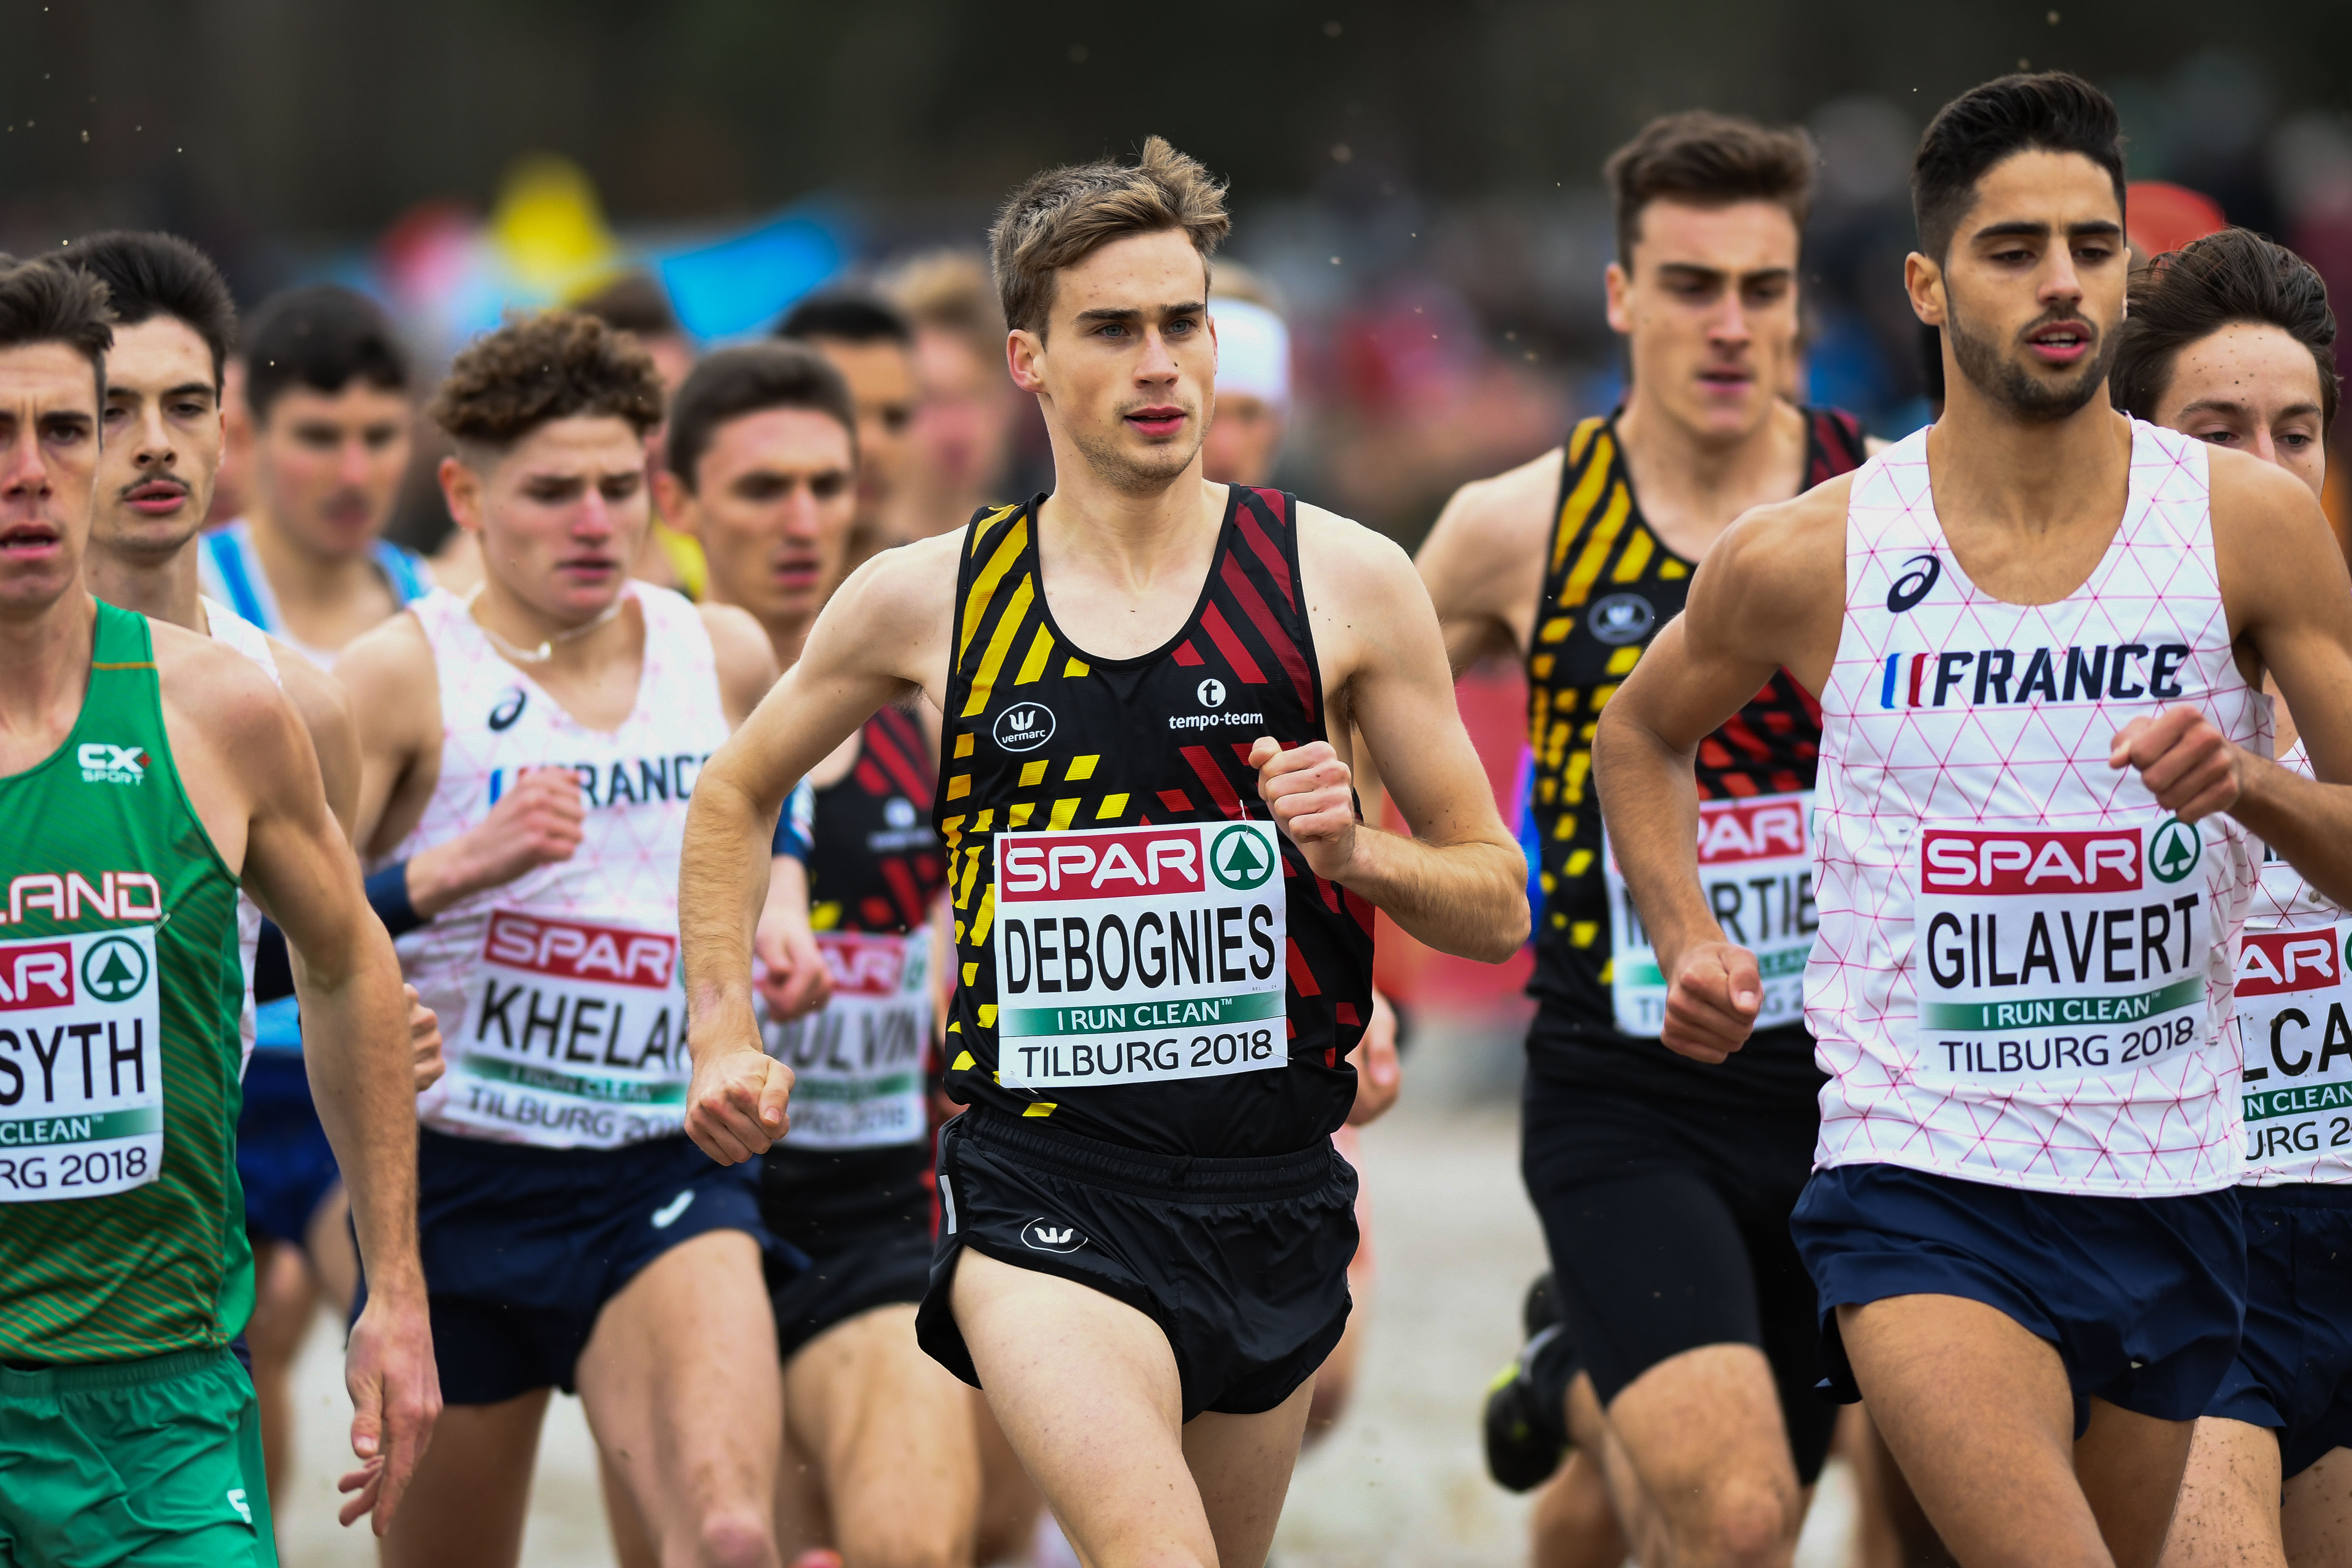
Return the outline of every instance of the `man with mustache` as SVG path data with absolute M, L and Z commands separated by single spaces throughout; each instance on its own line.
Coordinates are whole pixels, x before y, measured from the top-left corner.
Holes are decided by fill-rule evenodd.
M 1664 1045 L 1706 1063 L 1741 1050 L 1765 996 L 1754 931 L 1732 932 L 1701 887 L 1694 760 L 1723 719 L 1780 671 L 1819 698 L 1822 717 L 1813 861 L 1819 924 L 1804 997 L 1826 1082 L 1815 1166 L 1790 1226 L 1818 1289 L 1822 1360 L 1839 1396 L 1863 1399 L 1938 1535 L 1960 1563 L 2151 1568 L 2166 1539 L 2197 1418 L 2233 1363 L 2248 1303 L 2238 1061 L 2230 1030 L 2233 960 L 2265 844 L 2332 900 L 2352 893 L 2352 624 L 2342 613 L 2352 582 L 2312 490 L 2283 469 L 2116 412 L 2105 387 L 2126 301 L 2123 153 L 2115 104 L 2082 79 L 2047 72 L 1997 79 L 1945 105 L 1920 141 L 1911 183 L 1920 241 L 1904 273 L 1914 313 L 1943 332 L 1944 414 L 1857 470 L 1737 521 L 1699 565 L 1688 603 L 1600 716 L 1595 761 L 1612 846 L 1668 982 Z M 2265 671 L 2294 707 L 2316 781 L 2273 763 Z

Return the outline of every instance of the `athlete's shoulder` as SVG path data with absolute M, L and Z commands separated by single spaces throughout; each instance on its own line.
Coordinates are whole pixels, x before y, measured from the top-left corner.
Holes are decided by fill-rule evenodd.
M 872 556 L 852 574 L 835 598 L 856 605 L 859 615 L 915 616 L 936 614 L 940 605 L 952 601 L 966 547 L 978 551 L 1003 535 L 1010 516 L 984 530 L 961 529 L 893 546 Z
M 2205 447 L 2212 514 L 2217 527 L 2236 530 L 2316 525 L 2325 531 L 2326 515 L 2305 483 L 2284 468 L 2247 453 L 2181 437 L 2184 442 Z
M 1501 473 L 1465 483 L 1454 491 L 1442 510 L 1425 547 L 1489 542 L 1517 553 L 1527 541 L 1539 538 L 1550 525 L 1568 457 L 1568 447 L 1562 445 Z
M 331 674 L 343 689 L 355 722 L 363 733 L 373 736 L 438 736 L 442 716 L 437 660 L 416 609 L 410 606 L 368 630 L 344 647 Z
M 1693 590 L 1694 606 L 1711 600 L 1717 608 L 1739 613 L 1751 611 L 1767 616 L 1810 613 L 1842 603 L 1848 501 L 1857 475 L 1853 470 L 1827 479 L 1790 500 L 1757 506 L 1741 514 L 1708 551 Z
M 1359 522 L 1303 500 L 1296 502 L 1295 518 L 1302 571 L 1318 569 L 1344 574 L 1343 580 L 1363 579 L 1396 584 L 1415 582 L 1412 560 L 1395 541 Z
M 779 673 L 774 649 L 764 630 L 748 612 L 737 606 L 705 603 L 692 606 L 710 641 L 717 678 L 733 721 L 740 721 L 774 682 Z
M 296 717 L 278 681 L 255 659 L 224 641 L 172 624 L 150 619 L 152 644 L 162 699 L 166 706 L 185 714 L 200 725 L 207 739 L 234 760 L 242 761 L 242 748 L 257 744 L 267 747 L 271 736 L 281 734 Z

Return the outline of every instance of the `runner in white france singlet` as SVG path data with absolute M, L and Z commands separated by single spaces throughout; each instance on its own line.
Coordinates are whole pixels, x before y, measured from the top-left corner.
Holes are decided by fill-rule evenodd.
M 646 627 L 637 702 L 616 731 L 588 730 L 491 647 L 461 598 L 438 589 L 412 605 L 437 660 L 444 736 L 439 779 L 418 825 L 385 860 L 404 860 L 474 826 L 523 771 L 556 766 L 578 773 L 585 808 L 582 844 L 569 859 L 538 868 L 508 885 L 466 898 L 396 943 L 408 978 L 442 1019 L 449 1070 L 418 1102 L 423 1124 L 455 1135 L 553 1148 L 610 1148 L 680 1132 L 691 1062 L 684 1045 L 685 1000 L 677 958 L 677 899 L 680 851 L 690 792 L 703 763 L 729 734 L 710 641 L 693 606 L 674 592 L 632 583 Z
M 2247 1185 L 2260 1187 L 2305 1183 L 2352 1184 L 2352 913 L 2322 894 L 2284 859 L 2265 854 L 2245 927 L 2236 973 L 2236 1024 L 2242 1048 Z M 2305 778 L 2316 777 L 2299 740 L 2279 761 Z
M 240 890 L 236 899 L 236 918 L 244 982 L 244 995 L 239 1022 L 241 1045 L 240 1077 L 250 1061 L 257 1042 L 257 1016 L 253 989 L 257 951 L 264 916 L 250 898 Z M 267 635 L 257 626 L 207 595 L 202 599 L 210 636 L 251 658 L 266 670 L 274 683 L 283 685 Z M 289 1007 L 294 1005 L 293 997 L 283 998 Z
M 1825 692 L 1818 801 L 1818 944 L 1807 973 L 1808 1018 L 1827 1073 L 1816 1167 L 1879 1162 L 2008 1187 L 2095 1195 L 2151 1196 L 2219 1190 L 2239 1180 L 2240 1112 L 2230 1024 L 2232 955 L 2254 883 L 2259 845 L 2225 816 L 2186 826 L 2161 809 L 2135 770 L 2108 767 L 2110 740 L 2126 722 L 2182 701 L 2199 706 L 2231 742 L 2269 753 L 2270 711 L 2235 667 L 2211 542 L 2206 447 L 2189 437 L 2134 420 L 2128 499 L 2116 535 L 2081 588 L 2038 607 L 2003 603 L 1971 584 L 1947 542 L 1932 505 L 1924 430 L 1867 462 L 1853 480 L 1847 531 L 1847 602 L 1836 660 Z

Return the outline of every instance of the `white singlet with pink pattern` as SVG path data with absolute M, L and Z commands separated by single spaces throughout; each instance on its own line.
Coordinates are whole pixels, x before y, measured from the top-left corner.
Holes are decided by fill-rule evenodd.
M 2014 1189 L 2148 1197 L 2221 1189 L 2241 1179 L 2237 1060 L 2229 1035 L 2232 956 L 2255 879 L 2259 846 L 2224 816 L 2189 826 L 2161 809 L 2135 770 L 2107 765 L 2111 739 L 2125 723 L 2180 702 L 2198 706 L 2232 742 L 2269 754 L 2270 710 L 2235 665 L 2212 545 L 2206 447 L 2187 437 L 2135 421 L 2126 503 L 2115 537 L 2084 584 L 2058 602 L 2029 606 L 1998 600 L 1970 582 L 1942 532 L 1931 497 L 1925 430 L 1868 461 L 1853 478 L 1846 532 L 1846 613 L 1823 707 L 1817 825 L 1819 937 L 1807 973 L 1807 1018 L 1827 1074 L 1816 1167 L 1881 1162 Z
M 449 1065 L 446 1077 L 418 1100 L 421 1121 L 445 1133 L 552 1148 L 609 1148 L 680 1133 L 689 1071 L 676 916 L 680 853 L 690 793 L 703 762 L 729 735 L 709 637 L 691 604 L 670 590 L 629 584 L 646 623 L 643 664 L 635 707 L 616 731 L 585 728 L 489 644 L 463 599 L 438 589 L 411 605 L 436 657 L 444 734 L 439 779 L 417 826 L 385 859 L 404 860 L 478 824 L 524 771 L 554 767 L 577 773 L 586 809 L 582 844 L 569 860 L 543 866 L 504 886 L 463 900 L 396 943 L 408 978 L 441 1017 Z

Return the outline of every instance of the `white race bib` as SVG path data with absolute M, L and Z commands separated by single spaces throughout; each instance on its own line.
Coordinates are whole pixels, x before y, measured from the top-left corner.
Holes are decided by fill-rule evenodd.
M 1761 1029 L 1803 1022 L 1803 978 L 1819 921 L 1813 900 L 1811 852 L 1811 791 L 1701 803 L 1697 843 L 1699 877 L 1710 906 L 1727 939 L 1756 952 L 1764 998 L 1755 1026 Z M 1669 987 L 1613 855 L 1603 839 L 1605 873 L 1612 920 L 1612 994 L 1617 1028 L 1629 1035 L 1654 1038 L 1661 1035 Z
M 2352 920 L 2332 925 L 2243 934 L 2235 982 L 2236 1013 L 2242 1049 L 2247 1156 L 2250 1166 L 2305 1164 L 2321 1153 L 2352 1152 L 2352 964 L 2347 943 L 2352 942 Z
M 1286 1002 L 1286 903 L 1277 831 L 1271 823 L 1247 820 L 1153 827 L 998 834 L 992 941 L 998 986 L 999 1079 L 1007 1088 L 1087 1087 L 1209 1077 L 1283 1067 L 1288 1059 Z
M 2205 978 L 2211 934 L 2199 834 L 2194 826 L 2168 817 L 2154 826 L 2075 831 L 1925 828 L 1921 834 L 1912 963 L 1918 1009 L 1918 1076 L 1922 1082 L 2037 1085 L 2125 1072 L 2209 1043 Z
M 0 1202 L 57 1201 L 100 1196 L 138 1187 L 158 1178 L 163 1149 L 163 1082 L 154 927 L 135 927 L 25 942 L 0 943 Z
M 495 910 L 488 918 L 481 957 L 466 984 L 464 1013 L 449 1046 L 448 1089 L 440 1114 L 447 1121 L 481 1127 L 505 1139 L 549 1147 L 615 1147 L 680 1131 L 691 1062 L 684 1042 L 685 1006 L 675 934 Z
M 767 1053 L 794 1071 L 788 1145 L 819 1149 L 883 1147 L 922 1142 L 929 1135 L 922 1068 L 930 1034 L 932 1006 L 929 990 L 929 931 L 919 927 L 906 934 L 818 933 L 815 940 L 833 980 L 832 1000 L 813 1016 L 763 1026 Z

